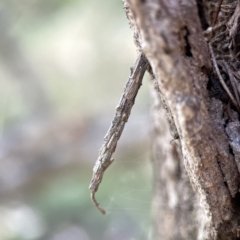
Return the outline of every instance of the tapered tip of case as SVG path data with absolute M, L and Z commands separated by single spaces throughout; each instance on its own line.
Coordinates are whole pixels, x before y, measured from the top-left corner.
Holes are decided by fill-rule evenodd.
M 93 202 L 96 207 L 102 214 L 106 215 L 107 214 L 105 210 L 99 206 L 99 204 L 96 200 L 95 195 L 96 194 L 92 192 L 91 194 L 91 198 Z

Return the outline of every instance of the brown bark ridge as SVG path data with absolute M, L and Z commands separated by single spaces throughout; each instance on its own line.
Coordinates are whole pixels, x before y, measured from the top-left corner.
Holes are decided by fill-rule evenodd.
M 239 96 L 240 40 L 239 36 L 240 16 L 240 1 L 224 0 L 216 0 L 212 1 L 202 0 L 177 1 L 167 0 L 126 0 L 124 4 L 139 51 L 143 51 L 150 64 L 168 114 L 176 127 L 180 139 L 181 153 L 174 156 L 174 148 L 166 148 L 170 153 L 165 159 L 163 153 L 154 156 L 160 167 L 166 168 L 163 163 L 169 158 L 175 161 L 182 158 L 191 183 L 197 195 L 198 204 L 192 205 L 195 210 L 200 206 L 200 211 L 186 211 L 186 214 L 191 214 L 197 227 L 193 227 L 185 235 L 180 232 L 176 215 L 172 223 L 168 224 L 169 215 L 156 216 L 157 228 L 161 234 L 157 234 L 155 239 L 240 239 L 240 196 L 239 192 L 240 182 L 239 166 L 240 144 L 239 136 L 240 130 L 239 114 L 237 112 L 237 107 L 232 104 L 228 96 L 219 83 L 219 77 L 216 73 L 217 69 L 239 105 Z M 162 186 L 155 182 L 155 186 L 166 196 L 165 200 L 170 197 L 169 187 L 171 176 Z M 185 196 L 180 196 L 176 186 L 184 181 L 184 174 L 174 180 L 175 184 L 171 191 L 179 198 Z M 168 231 L 173 231 L 174 226 L 178 233 L 165 236 L 160 226 L 170 226 L 175 223 Z M 156 144 L 155 153 L 162 152 L 164 148 L 155 136 L 153 146 Z M 161 178 L 162 170 L 158 169 L 156 174 Z M 213 68 L 211 58 L 215 59 L 216 63 Z M 214 54 L 210 55 L 208 44 Z M 186 183 L 184 189 L 189 188 Z M 172 172 L 177 173 L 177 168 Z M 187 195 L 183 190 L 182 195 Z M 155 123 L 156 128 L 154 131 L 159 128 Z M 197 218 L 201 220 L 195 222 Z

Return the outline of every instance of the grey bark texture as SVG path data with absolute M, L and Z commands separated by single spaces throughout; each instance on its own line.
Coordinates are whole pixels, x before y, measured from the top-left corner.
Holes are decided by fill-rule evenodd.
M 144 53 L 150 64 L 156 93 L 154 93 L 153 124 L 154 191 L 153 212 L 155 226 L 154 235 L 154 240 L 185 239 L 206 239 L 223 240 L 240 239 L 240 196 L 239 192 L 240 182 L 239 166 L 240 146 L 240 124 L 237 109 L 219 83 L 216 66 L 227 85 L 230 80 L 235 79 L 236 85 L 228 87 L 238 102 L 238 96 L 234 92 L 239 94 L 240 38 L 240 1 L 222 0 L 209 1 L 205 0 L 184 0 L 180 1 L 170 0 L 124 0 L 124 5 L 138 50 Z M 171 138 L 166 129 L 167 122 L 171 123 L 169 129 L 176 129 L 179 140 L 174 141 L 170 144 Z M 209 48 L 213 50 L 217 64 L 213 67 Z

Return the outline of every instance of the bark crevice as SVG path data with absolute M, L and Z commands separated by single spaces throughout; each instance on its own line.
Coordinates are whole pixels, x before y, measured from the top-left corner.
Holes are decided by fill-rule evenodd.
M 187 27 L 185 25 L 184 29 L 185 28 L 186 33 L 184 37 L 185 43 L 186 43 L 185 50 L 185 55 L 188 57 L 192 57 L 193 56 L 191 50 L 191 46 L 189 42 L 189 31 Z

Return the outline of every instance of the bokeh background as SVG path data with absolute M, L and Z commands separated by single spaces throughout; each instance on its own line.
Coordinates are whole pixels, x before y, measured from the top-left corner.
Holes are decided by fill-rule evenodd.
M 151 194 L 152 176 L 149 146 L 149 116 L 148 77 L 146 77 L 123 133 L 114 156 L 115 161 L 107 171 L 96 196 L 101 205 L 109 213 L 105 216 L 101 215 L 93 205 L 90 199 L 89 185 L 92 175 L 92 169 L 100 148 L 103 143 L 103 138 L 109 127 L 131 67 L 137 56 L 136 50 L 121 1 L 101 0 L 0 0 L 0 176 L 0 240 L 142 240 L 151 239 Z

